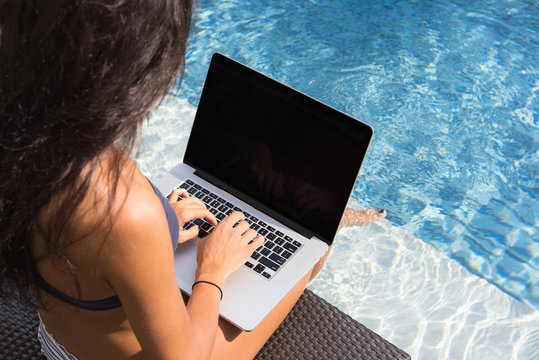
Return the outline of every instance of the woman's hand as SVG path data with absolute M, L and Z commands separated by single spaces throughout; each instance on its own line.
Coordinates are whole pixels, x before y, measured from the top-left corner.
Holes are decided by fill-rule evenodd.
M 212 233 L 198 242 L 197 253 L 197 261 L 198 265 L 195 276 L 195 280 L 201 280 L 212 281 L 222 287 L 225 280 L 228 275 L 241 266 L 258 247 L 262 246 L 264 240 L 262 236 L 257 236 L 256 230 L 250 229 L 249 223 L 244 220 L 244 214 L 240 212 L 232 212 L 230 216 L 219 223 L 214 229 Z
M 185 189 L 173 189 L 168 200 L 172 207 L 175 211 L 180 224 L 179 244 L 183 243 L 198 236 L 199 231 L 199 227 L 195 225 L 184 231 L 183 226 L 190 221 L 199 218 L 205 218 L 210 224 L 215 225 L 217 224 L 216 218 L 206 207 L 200 200 L 193 196 L 190 196 Z M 179 196 L 183 196 L 182 200 L 178 201 Z

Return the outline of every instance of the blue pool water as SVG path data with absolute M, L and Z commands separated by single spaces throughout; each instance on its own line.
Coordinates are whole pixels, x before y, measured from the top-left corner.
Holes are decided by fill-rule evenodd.
M 510 295 L 539 309 L 539 237 L 538 233 L 539 163 L 538 93 L 539 89 L 539 5 L 533 1 L 298 1 L 201 1 L 195 16 L 187 57 L 186 73 L 181 88 L 173 92 L 196 107 L 211 54 L 217 50 L 370 124 L 375 130 L 375 136 L 352 196 L 364 207 L 380 207 L 388 210 L 388 220 L 441 250 L 473 273 L 488 280 Z
M 537 65 L 539 5 L 535 2 L 503 1 L 341 1 L 298 0 L 294 1 L 202 0 L 196 13 L 188 51 L 185 77 L 181 89 L 173 89 L 165 102 L 155 110 L 143 132 L 143 145 L 136 160 L 144 173 L 152 179 L 161 177 L 182 159 L 211 54 L 218 50 L 372 125 L 376 133 L 349 205 L 353 207 L 383 207 L 389 211 L 388 217 L 366 227 L 345 228 L 338 233 L 326 265 L 309 287 L 322 297 L 418 359 L 539 359 L 538 208 L 539 131 L 537 122 L 539 81 Z

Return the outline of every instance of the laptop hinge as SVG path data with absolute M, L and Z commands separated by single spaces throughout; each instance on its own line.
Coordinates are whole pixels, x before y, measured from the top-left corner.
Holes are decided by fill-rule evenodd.
M 229 185 L 206 172 L 197 168 L 194 173 L 194 174 L 207 181 L 217 187 L 231 194 L 237 198 L 253 207 L 297 232 L 308 239 L 316 235 L 314 233 L 286 216 L 280 214 L 276 211 L 267 206 L 261 202 L 234 187 Z M 194 167 L 193 165 L 189 164 L 190 166 Z

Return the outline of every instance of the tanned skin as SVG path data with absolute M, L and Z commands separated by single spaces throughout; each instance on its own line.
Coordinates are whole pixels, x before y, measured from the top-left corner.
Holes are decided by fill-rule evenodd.
M 106 188 L 107 158 L 106 153 L 93 180 L 90 192 L 72 216 L 71 225 L 63 241 L 72 244 L 67 247 L 67 256 L 77 270 L 81 299 L 92 300 L 118 295 L 123 307 L 105 311 L 90 311 L 79 309 L 59 301 L 45 293 L 41 294 L 47 306 L 39 313 L 49 332 L 74 355 L 81 359 L 252 359 L 293 307 L 309 281 L 320 271 L 329 252 L 314 267 L 288 294 L 254 331 L 243 332 L 218 317 L 220 293 L 216 287 L 204 283 L 196 285 L 189 300 L 183 298 L 175 280 L 173 254 L 168 226 L 163 208 L 152 187 L 133 161 L 126 157 L 112 212 L 114 219 L 111 227 L 103 223 L 102 228 L 94 229 L 101 215 L 106 212 Z M 199 242 L 196 280 L 208 280 L 222 287 L 227 276 L 247 260 L 250 254 L 265 241 L 250 228 L 240 212 L 235 212 L 219 224 L 211 234 Z M 170 203 L 178 216 L 180 226 L 194 218 L 204 218 L 216 225 L 216 219 L 199 200 L 178 189 L 171 197 Z M 49 256 L 37 261 L 38 269 L 44 279 L 66 294 L 77 298 L 77 289 L 72 277 L 58 266 L 60 262 Z M 385 216 L 385 212 L 373 209 L 363 211 L 346 209 L 341 226 L 365 225 Z M 31 246 L 37 260 L 44 251 L 43 240 L 37 237 Z M 199 229 L 193 228 L 186 231 L 180 231 L 180 243 L 196 237 Z M 54 212 L 54 201 L 41 217 L 45 223 Z M 95 230 L 81 240 L 73 241 L 88 233 L 90 228 Z M 175 195 L 183 195 L 185 199 L 177 202 Z

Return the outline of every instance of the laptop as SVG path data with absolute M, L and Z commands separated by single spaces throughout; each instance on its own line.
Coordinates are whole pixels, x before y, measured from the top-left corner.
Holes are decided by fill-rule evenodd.
M 243 330 L 250 331 L 256 327 L 326 252 L 332 243 L 371 139 L 373 132 L 371 127 L 341 112 L 217 52 L 212 57 L 184 157 L 184 161 L 155 183 L 162 194 L 169 194 L 175 188 L 182 187 L 205 203 L 219 221 L 225 218 L 233 211 L 244 211 L 246 221 L 265 238 L 265 243 L 238 269 L 229 276 L 224 285 L 220 311 L 221 316 Z M 202 219 L 197 219 L 183 226 L 200 225 L 199 237 L 178 246 L 175 255 L 176 279 L 181 290 L 189 295 L 195 279 L 197 241 L 211 232 L 212 227 Z

